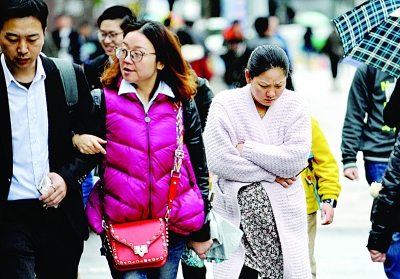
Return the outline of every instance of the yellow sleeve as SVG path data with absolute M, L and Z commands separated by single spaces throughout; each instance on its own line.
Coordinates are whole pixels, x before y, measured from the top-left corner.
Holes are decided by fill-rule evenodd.
M 312 127 L 312 146 L 311 151 L 313 155 L 312 164 L 312 171 L 314 175 L 318 181 L 318 193 L 322 200 L 329 199 L 333 199 L 337 200 L 341 191 L 341 186 L 339 182 L 339 171 L 337 162 L 332 154 L 325 136 L 318 123 L 314 117 L 311 117 Z

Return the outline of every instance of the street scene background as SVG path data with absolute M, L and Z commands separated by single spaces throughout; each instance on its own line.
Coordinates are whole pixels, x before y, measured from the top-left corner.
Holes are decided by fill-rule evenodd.
M 360 181 L 351 181 L 343 177 L 342 173 L 341 154 L 340 148 L 342 127 L 345 115 L 348 92 L 356 68 L 352 65 L 340 63 L 337 84 L 336 86 L 333 82 L 330 71 L 328 58 L 322 55 L 315 54 L 308 62 L 304 54 L 299 51 L 293 51 L 293 78 L 296 91 L 306 95 L 309 102 L 311 114 L 315 116 L 326 136 L 332 151 L 339 165 L 340 179 L 342 189 L 335 212 L 334 222 L 327 226 L 318 225 L 317 230 L 315 249 L 315 255 L 317 263 L 317 278 L 328 279 L 347 279 L 362 278 L 381 279 L 386 278 L 383 271 L 383 265 L 379 263 L 372 263 L 366 246 L 370 227 L 369 215 L 373 198 L 369 195 L 368 186 L 365 177 L 362 157 L 360 156 L 358 162 Z M 105 258 L 100 256 L 100 241 L 97 235 L 91 234 L 90 238 L 85 244 L 85 248 L 80 266 L 81 279 L 111 279 Z M 292 26 L 282 26 L 280 32 L 287 39 L 289 44 L 294 48 L 301 42 L 301 32 Z M 214 76 L 210 83 L 216 94 L 227 87 L 221 76 Z M 207 279 L 212 279 L 212 265 L 207 265 L 208 269 Z M 183 278 L 181 274 L 177 278 Z
M 373 198 L 369 195 L 361 153 L 357 162 L 361 181 L 351 181 L 343 177 L 340 148 L 342 128 L 346 107 L 348 93 L 355 70 L 355 66 L 340 63 L 336 82 L 332 78 L 328 56 L 317 52 L 309 54 L 303 52 L 305 25 L 288 20 L 288 6 L 298 13 L 314 10 L 324 13 L 328 18 L 332 18 L 364 1 L 326 0 L 271 0 L 267 1 L 221 0 L 176 0 L 173 12 L 173 22 L 178 25 L 185 19 L 194 20 L 197 32 L 206 34 L 206 43 L 210 50 L 209 61 L 214 74 L 210 80 L 211 86 L 215 94 L 227 88 L 223 78 L 224 66 L 220 56 L 223 52 L 221 31 L 237 18 L 242 23 L 244 34 L 249 37 L 253 36 L 252 23 L 257 16 L 268 16 L 271 3 L 277 3 L 276 15 L 282 20 L 277 32 L 287 41 L 293 68 L 293 79 L 295 90 L 307 97 L 311 113 L 318 121 L 327 138 L 331 149 L 338 163 L 342 190 L 335 213 L 334 223 L 327 226 L 318 225 L 315 246 L 315 255 L 317 263 L 317 278 L 326 279 L 347 279 L 362 278 L 381 279 L 385 278 L 382 263 L 372 263 L 366 246 L 370 227 L 369 215 Z M 94 22 L 102 11 L 109 6 L 119 4 L 127 5 L 140 16 L 145 16 L 152 19 L 162 21 L 169 13 L 167 0 L 57 0 L 47 0 L 50 10 L 49 31 L 55 28 L 53 17 L 64 12 L 74 15 L 75 27 L 83 20 L 90 20 Z M 100 256 L 100 238 L 92 232 L 89 239 L 86 243 L 79 269 L 80 279 L 110 279 L 111 277 L 105 257 Z M 313 26 L 314 42 L 318 44 L 324 41 L 331 32 L 333 27 L 329 22 Z M 207 279 L 212 279 L 212 265 L 208 264 Z M 181 272 L 177 278 L 182 279 Z M 217 1 L 220 5 L 216 6 Z

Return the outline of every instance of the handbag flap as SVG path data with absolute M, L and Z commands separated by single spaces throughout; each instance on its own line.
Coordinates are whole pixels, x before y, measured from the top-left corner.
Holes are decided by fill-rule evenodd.
M 160 219 L 154 219 L 131 222 L 123 223 L 119 224 L 109 225 L 110 236 L 117 242 L 132 249 L 133 252 L 143 257 L 144 253 L 146 253 L 148 248 L 158 239 L 162 236 L 165 237 L 165 231 L 166 225 L 163 219 L 159 218 Z M 132 233 L 132 225 L 137 231 L 137 233 Z

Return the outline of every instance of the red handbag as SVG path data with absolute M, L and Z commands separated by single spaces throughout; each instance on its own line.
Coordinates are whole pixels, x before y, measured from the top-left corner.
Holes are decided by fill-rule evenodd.
M 144 220 L 117 224 L 106 224 L 103 215 L 103 226 L 106 232 L 106 240 L 113 258 L 113 263 L 116 270 L 123 271 L 148 268 L 157 268 L 161 267 L 166 263 L 168 254 L 168 222 L 172 205 L 176 192 L 180 176 L 180 170 L 184 156 L 183 145 L 182 105 L 179 101 L 175 106 L 177 122 L 177 127 L 176 131 L 177 137 L 177 147 L 175 152 L 173 168 L 171 172 L 171 178 L 168 197 L 166 213 L 164 218 Z
M 167 231 L 167 226 L 165 220 L 161 218 L 157 219 L 146 220 L 110 225 L 108 225 L 107 236 L 114 263 L 114 267 L 118 270 L 123 271 L 144 268 L 155 268 L 163 266 L 166 262 L 168 254 Z

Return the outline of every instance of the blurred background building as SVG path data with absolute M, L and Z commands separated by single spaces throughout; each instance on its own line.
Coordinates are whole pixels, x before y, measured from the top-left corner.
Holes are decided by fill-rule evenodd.
M 363 2 L 365 0 L 45 0 L 49 7 L 48 31 L 50 33 L 56 29 L 56 17 L 61 14 L 69 14 L 73 19 L 74 28 L 78 30 L 83 23 L 92 25 L 93 34 L 97 31 L 96 21 L 99 15 L 108 7 L 121 4 L 127 6 L 140 18 L 146 18 L 166 23 L 165 19 L 170 19 L 170 26 L 172 30 L 177 31 L 185 26 L 185 21 L 191 21 L 193 33 L 201 35 L 204 39 L 202 43 L 207 57 L 207 62 L 210 66 L 214 77 L 223 76 L 226 67 L 220 57 L 228 51 L 226 40 L 223 35 L 223 31 L 230 27 L 234 21 L 238 21 L 243 35 L 243 41 L 248 42 L 257 36 L 254 26 L 255 20 L 259 17 L 275 16 L 276 30 L 273 32 L 287 42 L 287 52 L 290 56 L 292 65 L 295 70 L 297 64 L 308 64 L 309 66 L 328 67 L 330 62 L 325 59 L 319 59 L 324 55 L 321 51 L 333 29 L 331 19 Z M 314 52 L 305 51 L 305 32 L 312 30 L 310 37 Z
M 176 16 L 194 21 L 203 18 L 221 17 L 230 22 L 234 20 L 240 20 L 244 26 L 249 26 L 257 16 L 275 15 L 279 18 L 282 24 L 290 23 L 297 12 L 315 10 L 323 13 L 331 18 L 336 16 L 354 6 L 360 4 L 364 0 L 255 0 L 149 0 L 121 0 L 117 1 L 113 0 L 45 0 L 50 9 L 49 30 L 56 28 L 52 20 L 57 14 L 66 13 L 73 17 L 78 25 L 80 21 L 87 20 L 95 20 L 102 10 L 112 5 L 123 4 L 128 6 L 140 17 L 146 16 L 155 19 L 161 20 L 168 16 L 171 4 L 173 7 L 173 11 Z

